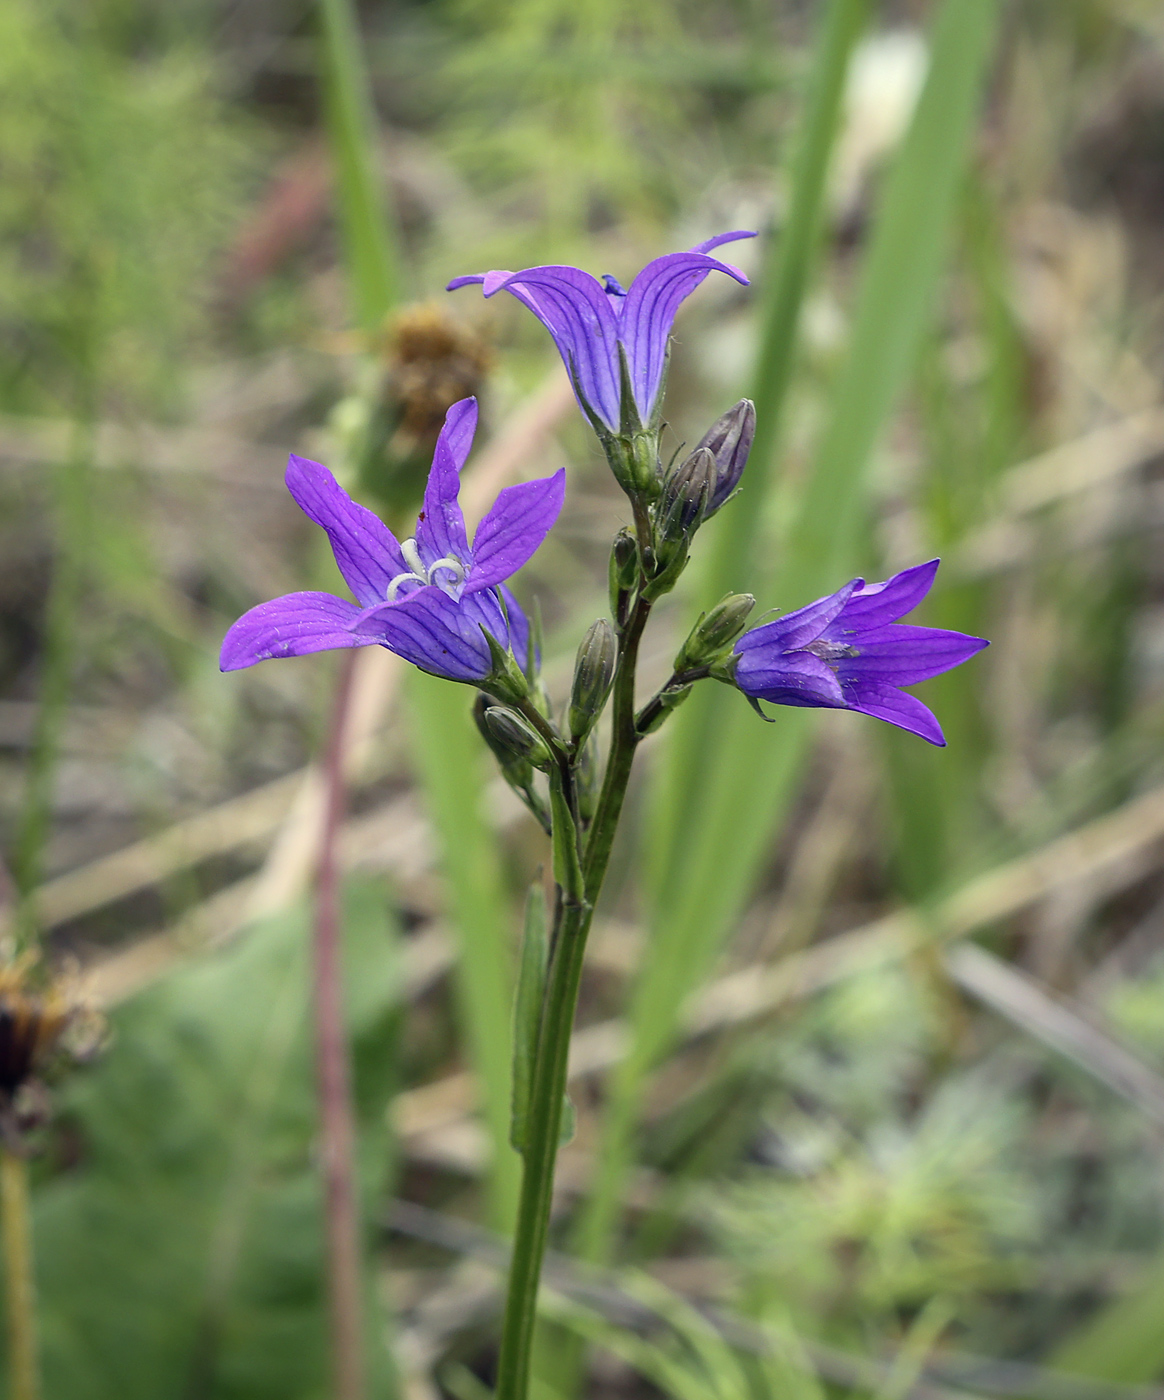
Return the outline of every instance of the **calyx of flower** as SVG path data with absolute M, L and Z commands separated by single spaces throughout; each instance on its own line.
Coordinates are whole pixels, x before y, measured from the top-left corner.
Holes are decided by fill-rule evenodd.
M 756 601 L 752 594 L 729 594 L 698 620 L 675 659 L 674 670 L 678 673 L 713 665 L 722 660 L 744 628 Z

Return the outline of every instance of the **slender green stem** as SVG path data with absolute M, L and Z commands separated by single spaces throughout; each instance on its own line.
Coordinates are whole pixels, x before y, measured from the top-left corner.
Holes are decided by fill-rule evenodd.
M 0 1214 L 2 1218 L 6 1307 L 7 1319 L 9 1392 L 13 1400 L 39 1400 L 40 1388 L 35 1319 L 35 1300 L 27 1160 L 6 1148 L 0 1148 Z
M 613 692 L 613 733 L 611 750 L 601 793 L 583 857 L 584 901 L 560 898 L 552 938 L 550 964 L 533 1070 L 521 1192 L 500 1353 L 497 1388 L 498 1400 L 526 1400 L 541 1267 L 546 1246 L 567 1073 L 569 1049 L 587 939 L 595 902 L 603 883 L 637 745 L 634 704 L 635 673 L 640 642 L 651 604 L 640 599 L 634 606 L 622 635 Z

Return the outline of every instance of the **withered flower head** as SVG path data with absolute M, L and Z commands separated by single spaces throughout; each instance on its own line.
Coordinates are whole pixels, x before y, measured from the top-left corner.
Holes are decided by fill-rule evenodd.
M 439 305 L 426 303 L 403 308 L 390 322 L 382 348 L 389 372 L 388 390 L 396 406 L 397 432 L 404 439 L 422 440 L 438 432 L 451 405 L 478 393 L 491 361 L 487 345 Z
M 58 1055 L 80 1058 L 97 1046 L 103 1028 L 99 1016 L 78 997 L 74 975 L 45 976 L 39 969 L 35 955 L 24 954 L 0 965 L 0 1135 L 10 1146 L 21 1141 L 30 1130 L 41 1125 L 47 1115 L 47 1096 L 38 1074 Z

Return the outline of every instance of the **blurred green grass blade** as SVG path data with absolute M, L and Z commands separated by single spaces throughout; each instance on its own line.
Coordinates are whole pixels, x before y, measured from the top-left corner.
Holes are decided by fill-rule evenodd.
M 493 1222 L 497 1228 L 509 1228 L 516 1212 L 519 1159 L 510 1146 L 511 1071 L 513 1056 L 512 1005 L 514 978 L 508 915 L 496 845 L 481 810 L 482 787 L 477 777 L 482 760 L 480 739 L 470 715 L 471 690 L 417 671 L 410 673 L 408 694 L 411 730 L 416 738 L 416 757 L 430 811 L 440 836 L 458 945 L 457 990 L 461 1019 L 482 1089 L 484 1114 L 493 1145 L 491 1189 Z
M 991 0 L 945 0 L 934 23 L 929 76 L 880 203 L 860 287 L 848 357 L 839 376 L 814 468 L 782 548 L 779 570 L 736 582 L 788 607 L 800 606 L 843 582 L 857 567 L 865 515 L 866 481 L 874 447 L 912 368 L 938 285 L 950 218 L 974 127 L 978 96 L 997 16 Z M 670 1040 L 681 1000 L 705 971 L 753 885 L 805 757 L 812 720 L 807 712 L 781 710 L 775 727 L 763 728 L 738 696 L 717 687 L 704 702 L 712 707 L 685 795 L 699 791 L 697 818 L 657 860 L 652 945 L 633 1001 L 634 1049 L 619 1078 L 617 1094 L 634 1098 L 641 1073 Z M 592 1252 L 603 1253 L 625 1150 L 613 1147 L 599 1157 L 604 1176 L 592 1194 L 591 1215 L 608 1217 L 602 1228 L 582 1228 Z M 627 1129 L 633 1115 L 615 1112 L 614 1119 Z
M 754 553 L 763 512 L 755 502 L 769 490 L 781 433 L 784 402 L 795 362 L 801 308 L 820 245 L 831 151 L 838 131 L 849 61 L 867 20 L 868 0 L 832 0 L 821 28 L 798 146 L 790 165 L 791 195 L 787 219 L 772 244 L 762 285 L 760 317 L 762 332 L 750 393 L 757 408 L 756 433 L 749 459 L 746 500 L 722 512 L 704 538 L 711 547 L 699 583 L 700 606 L 709 607 L 725 594 L 741 587 L 742 573 Z M 692 790 L 712 720 L 718 712 L 709 687 L 698 688 L 673 721 L 665 751 L 666 763 L 657 780 L 649 836 L 652 856 L 685 847 L 695 806 L 682 800 L 682 794 Z
M 370 83 L 360 49 L 360 37 L 351 0 L 320 0 L 321 53 L 325 109 L 334 164 L 345 251 L 357 321 L 366 329 L 377 326 L 399 298 L 399 267 L 383 181 L 379 172 Z
M 988 514 L 992 487 L 1000 471 L 1023 458 L 1032 448 L 1029 420 L 1029 366 L 1015 308 L 997 198 L 975 171 L 962 187 L 959 239 L 979 336 L 986 355 L 982 384 L 971 391 L 957 380 L 937 330 L 921 357 L 916 379 L 916 398 L 927 467 L 917 502 L 926 525 L 925 552 L 942 555 Z M 989 737 L 978 699 L 982 671 L 978 665 L 958 668 L 927 683 L 919 693 L 939 716 L 950 747 L 942 751 L 911 741 L 912 737 L 883 725 L 879 736 L 887 767 L 894 871 L 899 889 L 909 903 L 923 903 L 964 874 L 981 851 L 983 835 L 980 790 Z M 917 616 L 918 622 L 977 635 L 990 635 L 987 609 L 993 591 L 981 583 L 938 577 L 938 587 Z

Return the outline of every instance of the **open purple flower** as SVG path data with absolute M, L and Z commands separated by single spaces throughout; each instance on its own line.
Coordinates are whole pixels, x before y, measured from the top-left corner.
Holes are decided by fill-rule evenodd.
M 713 271 L 723 272 L 746 286 L 748 278 L 737 268 L 708 254 L 720 244 L 756 236 L 750 231 L 733 231 L 708 239 L 690 251 L 665 255 L 646 265 L 626 291 L 608 274 L 601 282 L 579 268 L 556 265 L 534 267 L 515 273 L 501 270 L 453 278 L 447 290 L 481 282 L 486 298 L 506 289 L 536 315 L 551 334 L 570 375 L 580 406 L 591 420 L 618 434 L 629 416 L 644 424 L 651 423 L 662 383 L 672 325 L 680 304 Z M 621 394 L 623 357 L 634 404 L 624 406 Z
M 942 747 L 946 743 L 937 719 L 923 703 L 898 687 L 918 683 L 956 667 L 989 644 L 986 640 L 947 630 L 900 624 L 896 621 L 917 606 L 930 591 L 940 560 L 934 559 L 873 586 L 855 578 L 834 594 L 745 633 L 735 644 L 734 682 L 754 704 L 760 700 L 786 705 L 851 709 L 887 721 Z
M 339 648 L 382 645 L 424 670 L 457 681 L 482 682 L 494 671 L 493 655 L 486 633 L 525 670 L 529 640 L 528 622 L 504 583 L 534 554 L 560 512 L 564 493 L 564 473 L 503 489 L 478 526 L 470 547 L 459 502 L 459 473 L 471 447 L 477 419 L 477 401 L 469 397 L 450 407 L 437 443 L 414 538 L 399 541 L 376 515 L 350 498 L 323 465 L 291 455 L 285 481 L 300 508 L 328 533 L 338 567 L 358 603 L 321 592 L 302 592 L 281 597 L 251 609 L 230 628 L 221 647 L 221 668 L 228 672 L 264 660 Z

